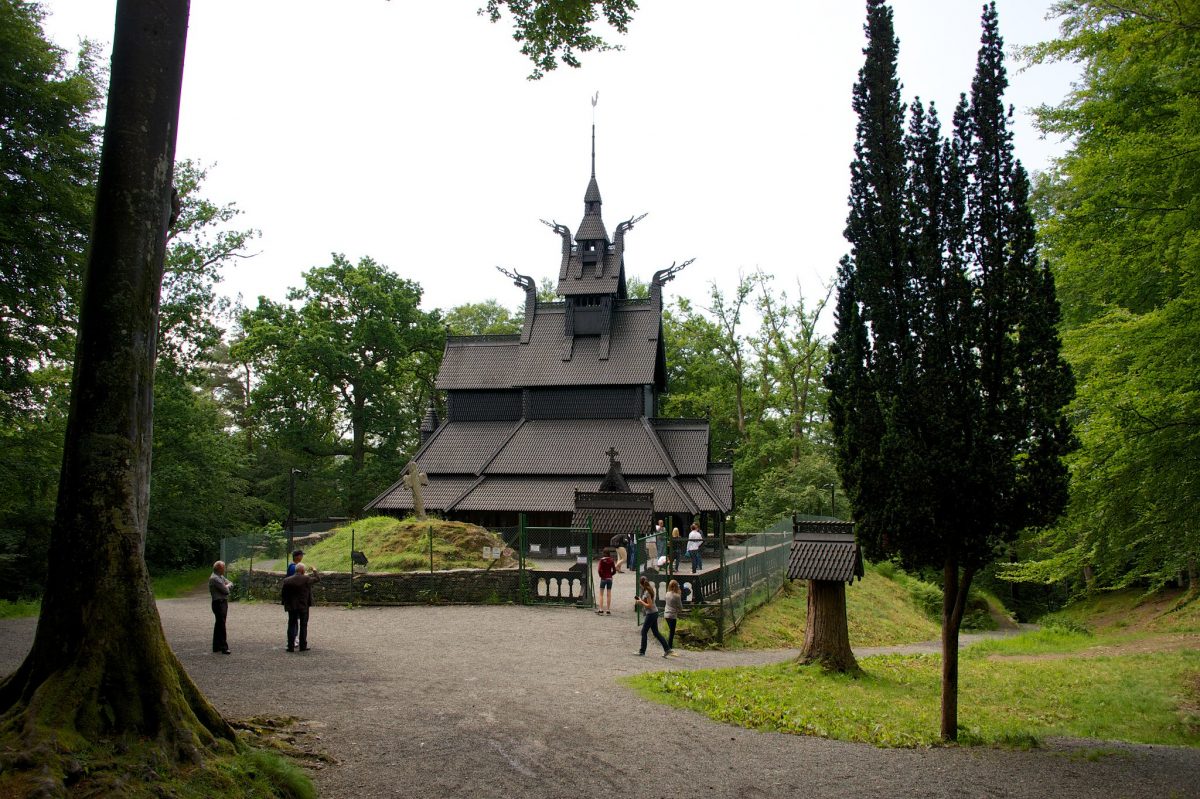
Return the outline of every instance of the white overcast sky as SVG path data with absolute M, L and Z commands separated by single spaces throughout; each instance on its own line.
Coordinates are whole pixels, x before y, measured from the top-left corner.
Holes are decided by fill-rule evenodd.
M 426 309 L 494 298 L 514 308 L 521 292 L 492 268 L 499 264 L 540 278 L 557 275 L 559 240 L 537 220 L 554 219 L 577 229 L 589 174 L 591 95 L 597 91 L 597 175 L 610 234 L 620 220 L 649 211 L 627 240 L 626 273 L 645 279 L 675 261 L 697 259 L 668 289 L 669 295 L 704 299 L 711 281 L 730 289 L 740 270 L 774 273 L 779 288 L 814 298 L 831 282 L 841 255 L 854 127 L 850 92 L 863 59 L 865 4 L 858 0 L 643 0 L 618 53 L 583 54 L 583 69 L 560 68 L 535 82 L 506 21 L 493 25 L 474 13 L 484 0 L 291 0 L 193 0 L 177 156 L 213 164 L 204 192 L 212 200 L 239 206 L 239 226 L 261 229 L 252 257 L 227 270 L 223 290 L 251 305 L 260 294 L 280 301 L 307 269 L 328 264 L 335 250 L 355 260 L 366 254 L 424 287 Z M 974 0 L 893 0 L 904 99 L 935 100 L 947 124 L 960 92 L 969 91 L 979 40 L 982 3 Z M 1075 73 L 1069 66 L 1040 66 L 1024 71 L 1010 59 L 1007 102 L 1016 106 L 1016 153 L 1035 172 L 1066 147 L 1063 142 L 1040 139 L 1030 122 L 1029 108 L 1062 100 Z M 85 36 L 111 47 L 115 0 L 48 0 L 47 34 L 70 51 Z M 1058 23 L 1044 19 L 1051 0 L 998 0 L 1000 24 L 1007 48 L 1054 38 Z

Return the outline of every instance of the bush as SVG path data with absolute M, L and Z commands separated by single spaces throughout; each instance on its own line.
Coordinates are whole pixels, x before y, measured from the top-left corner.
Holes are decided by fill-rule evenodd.
M 884 561 L 873 565 L 872 567 L 877 574 L 890 580 L 895 580 L 898 569 L 897 564 L 893 561 Z
M 906 586 L 915 605 L 930 618 L 936 621 L 940 621 L 942 615 L 943 593 L 940 587 L 915 579 L 909 579 Z
M 1088 636 L 1092 636 L 1092 631 L 1085 623 L 1064 614 L 1055 612 L 1044 615 L 1037 622 L 1044 628 L 1057 630 L 1079 634 Z

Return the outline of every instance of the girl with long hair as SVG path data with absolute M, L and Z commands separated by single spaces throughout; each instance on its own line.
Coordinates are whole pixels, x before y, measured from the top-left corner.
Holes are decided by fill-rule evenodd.
M 668 657 L 670 653 L 670 647 L 658 628 L 658 610 L 655 595 L 655 590 L 648 578 L 642 576 L 639 581 L 641 589 L 641 596 L 635 600 L 645 614 L 641 632 L 641 647 L 637 655 L 645 656 L 648 640 L 648 635 L 651 631 L 663 647 L 663 657 Z

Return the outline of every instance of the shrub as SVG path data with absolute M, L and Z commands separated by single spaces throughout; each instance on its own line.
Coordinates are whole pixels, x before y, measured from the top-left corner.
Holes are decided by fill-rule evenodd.
M 873 569 L 877 574 L 890 580 L 895 580 L 898 568 L 894 561 L 884 561 L 877 564 L 873 564 Z
M 1085 623 L 1064 614 L 1055 612 L 1044 615 L 1037 621 L 1043 628 L 1052 629 L 1084 635 L 1088 636 L 1092 636 L 1092 631 Z

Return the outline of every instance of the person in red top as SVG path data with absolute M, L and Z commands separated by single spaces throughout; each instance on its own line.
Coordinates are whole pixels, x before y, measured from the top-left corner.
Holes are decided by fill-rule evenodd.
M 611 615 L 611 598 L 613 578 L 617 568 L 612 557 L 611 549 L 605 549 L 602 557 L 598 563 L 599 587 L 597 614 L 606 615 Z

